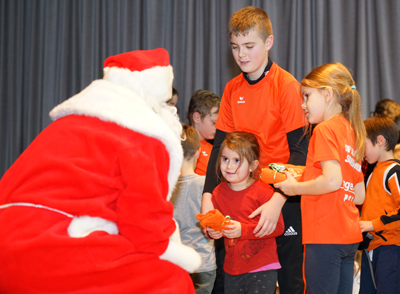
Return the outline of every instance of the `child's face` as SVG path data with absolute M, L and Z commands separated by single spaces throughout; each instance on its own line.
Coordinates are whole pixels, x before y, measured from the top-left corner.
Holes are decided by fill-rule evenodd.
M 221 155 L 221 159 L 220 166 L 221 172 L 224 178 L 229 182 L 232 189 L 237 191 L 245 189 L 249 179 L 250 175 L 250 166 L 248 160 L 245 158 L 242 159 L 242 163 L 238 153 L 226 147 L 223 148 Z
M 265 42 L 263 40 L 259 35 L 257 31 L 253 29 L 245 35 L 241 35 L 237 36 L 233 35 L 231 37 L 231 45 L 233 56 L 236 62 L 239 66 L 242 71 L 248 74 L 251 80 L 255 80 L 259 78 L 263 72 L 268 62 L 268 52 L 272 46 L 273 42 L 273 37 L 272 35 L 267 38 Z
M 216 131 L 215 124 L 217 120 L 218 116 L 218 108 L 214 106 L 211 110 L 211 114 L 206 115 L 203 119 L 201 119 L 197 122 L 196 129 L 197 130 L 199 134 L 200 140 L 210 140 L 214 139 Z
M 380 154 L 379 145 L 377 144 L 373 145 L 371 140 L 368 138 L 366 138 L 365 145 L 365 159 L 369 164 L 373 164 L 379 161 Z
M 177 103 L 178 99 L 178 95 L 176 94 L 174 95 L 173 95 L 171 99 L 170 99 L 166 102 L 169 106 L 173 106 L 175 107 Z
M 325 110 L 327 106 L 325 100 L 325 98 L 319 89 L 302 86 L 301 90 L 304 100 L 302 104 L 302 107 L 304 110 L 309 123 L 312 124 L 316 124 L 324 121 L 324 116 Z

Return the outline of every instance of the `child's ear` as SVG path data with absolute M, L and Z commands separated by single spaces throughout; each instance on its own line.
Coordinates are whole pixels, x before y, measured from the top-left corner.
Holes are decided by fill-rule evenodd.
M 271 35 L 266 39 L 265 44 L 265 50 L 268 51 L 272 48 L 274 40 L 274 36 L 272 35 Z
M 380 135 L 377 136 L 376 145 L 377 143 L 379 147 L 384 146 L 386 143 L 386 138 L 385 140 L 384 136 Z
M 199 158 L 201 150 L 201 148 L 199 148 L 195 153 L 193 157 L 195 160 L 196 162 L 198 158 Z
M 327 87 L 322 90 L 323 92 L 324 98 L 325 96 L 325 101 L 328 102 L 333 98 L 333 93 L 334 95 L 332 88 Z
M 259 164 L 259 161 L 257 160 L 255 160 L 250 164 L 249 169 L 250 172 L 254 172 L 257 168 Z
M 201 116 L 199 112 L 194 112 L 193 115 L 193 121 L 196 123 L 200 123 L 201 121 Z

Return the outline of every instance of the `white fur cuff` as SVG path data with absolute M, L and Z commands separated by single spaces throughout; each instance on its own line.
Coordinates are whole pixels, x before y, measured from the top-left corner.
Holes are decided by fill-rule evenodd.
M 166 251 L 160 256 L 160 259 L 169 261 L 179 266 L 184 269 L 190 273 L 194 272 L 200 267 L 201 263 L 201 257 L 194 249 L 184 245 L 176 243 L 177 242 L 170 241 Z
M 70 237 L 75 238 L 81 238 L 86 236 L 95 231 L 104 231 L 110 234 L 120 234 L 117 226 L 114 222 L 98 217 L 82 216 L 80 217 L 74 217 L 69 226 L 67 230 Z

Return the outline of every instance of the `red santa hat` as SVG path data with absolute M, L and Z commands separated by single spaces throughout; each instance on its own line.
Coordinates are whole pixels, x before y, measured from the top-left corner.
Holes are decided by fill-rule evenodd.
M 113 56 L 108 57 L 104 63 L 104 79 L 129 88 L 138 95 L 145 99 L 150 96 L 160 102 L 164 102 L 170 99 L 172 95 L 172 89 L 173 73 L 171 65 L 169 63 L 169 56 L 167 51 L 161 48 L 150 50 L 140 50 L 128 52 Z

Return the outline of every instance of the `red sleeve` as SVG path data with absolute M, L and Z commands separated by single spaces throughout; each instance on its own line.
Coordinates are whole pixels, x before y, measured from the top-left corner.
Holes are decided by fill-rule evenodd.
M 164 146 L 160 141 L 143 136 L 138 136 L 134 145 L 121 151 L 119 162 L 122 180 L 124 185 L 117 200 L 116 207 L 118 215 L 118 224 L 120 234 L 129 240 L 133 244 L 135 249 L 140 252 L 153 253 L 160 255 L 165 252 L 169 242 L 169 238 L 175 230 L 176 226 L 173 220 L 173 207 L 172 203 L 166 200 L 168 192 L 168 184 L 169 156 Z

